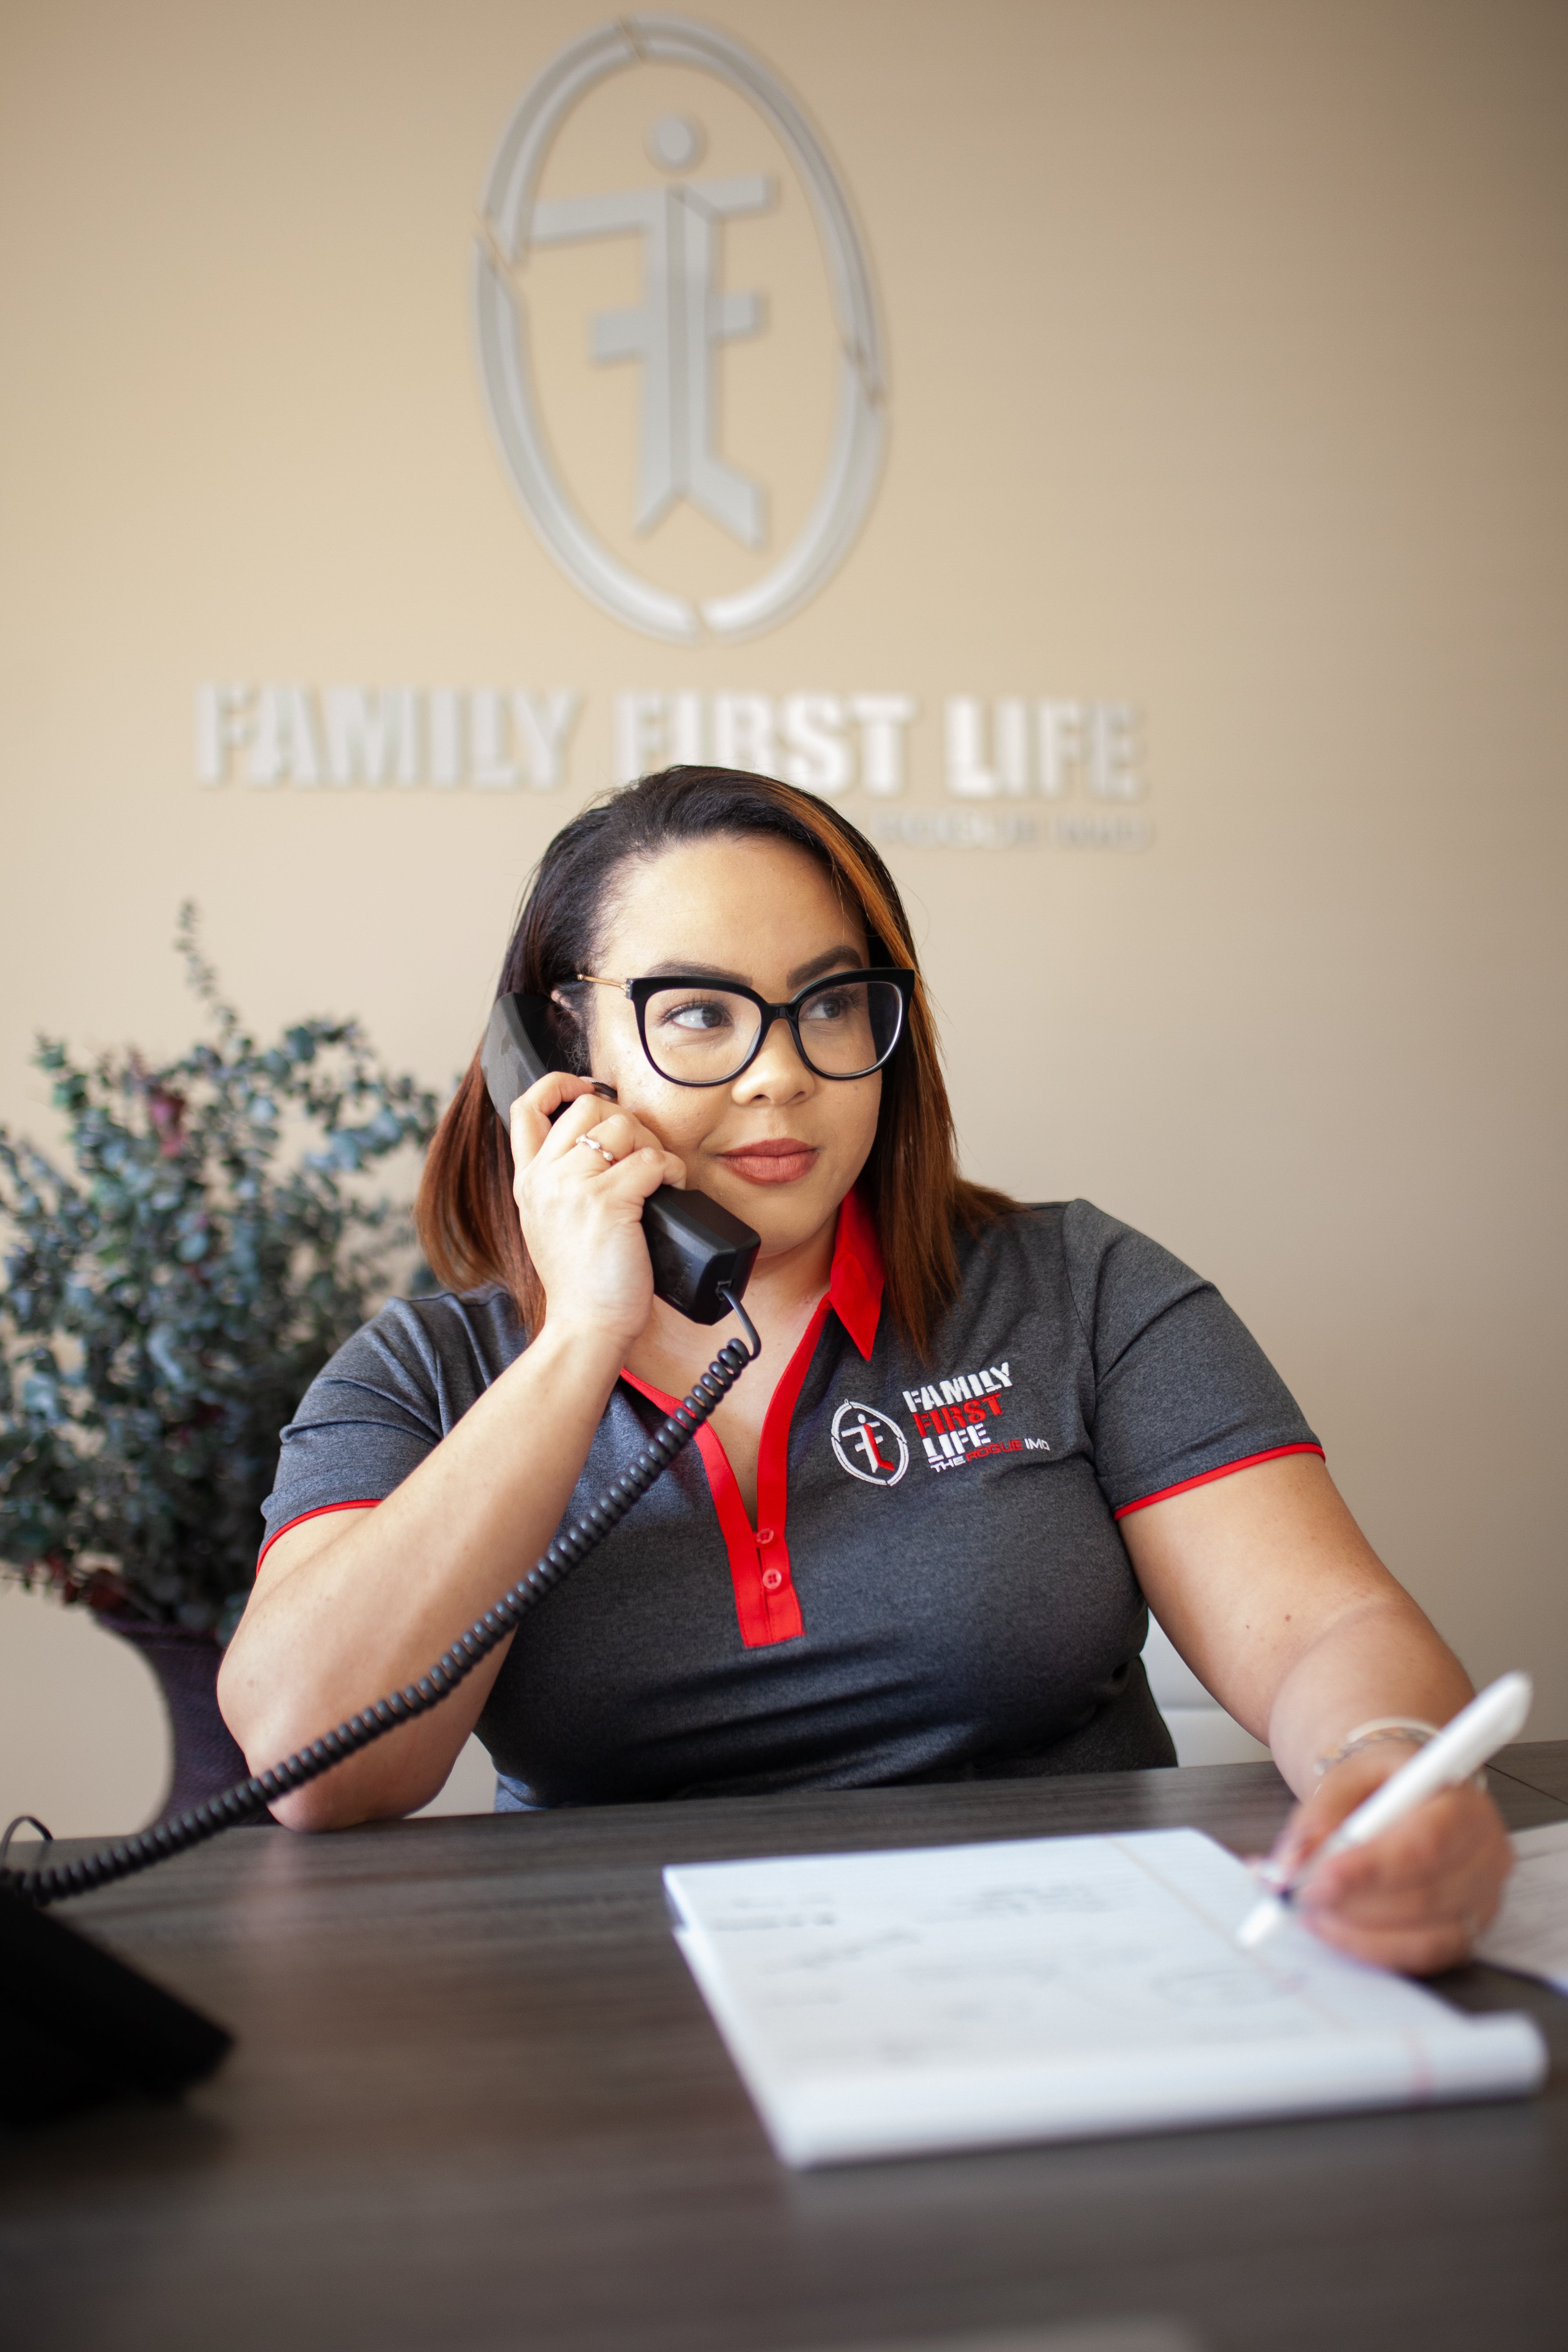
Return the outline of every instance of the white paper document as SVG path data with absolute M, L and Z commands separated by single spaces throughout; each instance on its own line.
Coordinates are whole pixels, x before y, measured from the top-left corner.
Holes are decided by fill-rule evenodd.
M 1533 2021 L 1521 2015 L 1465 2016 L 1408 1980 L 1346 1960 L 1290 1922 L 1258 1954 L 1238 1949 L 1234 1933 L 1257 1899 L 1257 1885 L 1237 1859 L 1195 1830 L 669 1867 L 664 1874 L 682 1950 L 781 2158 L 798 2167 L 987 2144 L 1105 2136 L 1234 2120 L 1526 2095 L 1545 2080 L 1546 2051 Z
M 1506 1888 L 1502 1906 L 1478 1946 L 1478 1957 L 1501 1968 L 1538 1977 L 1568 1993 L 1568 1822 L 1515 1833 L 1512 1842 L 1517 1864 Z

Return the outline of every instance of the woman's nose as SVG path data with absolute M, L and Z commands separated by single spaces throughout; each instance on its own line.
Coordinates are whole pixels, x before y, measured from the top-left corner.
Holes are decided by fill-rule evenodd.
M 756 1057 L 736 1082 L 737 1091 L 749 1098 L 763 1093 L 773 1098 L 795 1098 L 813 1089 L 816 1081 L 798 1051 L 788 1022 L 781 1016 L 773 1017 Z

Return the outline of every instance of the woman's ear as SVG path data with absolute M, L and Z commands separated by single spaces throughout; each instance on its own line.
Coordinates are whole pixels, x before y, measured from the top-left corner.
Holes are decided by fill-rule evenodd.
M 561 988 L 551 991 L 551 1032 L 556 1046 L 559 1066 L 574 1075 L 591 1076 L 589 1044 L 584 1016 L 568 999 Z

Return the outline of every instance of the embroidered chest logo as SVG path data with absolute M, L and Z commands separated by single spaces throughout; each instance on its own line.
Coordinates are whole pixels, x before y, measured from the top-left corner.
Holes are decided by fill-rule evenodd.
M 837 1409 L 830 1432 L 834 1452 L 840 1465 L 853 1476 L 869 1483 L 890 1486 L 900 1482 L 908 1467 L 910 1456 L 906 1440 L 894 1421 L 876 1409 L 848 1401 Z
M 1052 1451 L 1047 1440 L 1011 1435 L 997 1424 L 1005 1420 L 1003 1396 L 1013 1388 L 1009 1363 L 1004 1363 L 902 1392 L 930 1465 L 937 1471 L 960 1467 L 977 1455 Z

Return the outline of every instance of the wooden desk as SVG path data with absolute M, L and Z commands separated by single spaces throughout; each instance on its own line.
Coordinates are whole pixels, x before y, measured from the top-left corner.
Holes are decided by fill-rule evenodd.
M 26 2352 L 785 2352 L 868 2343 L 937 2347 L 956 2334 L 1135 2315 L 1181 2321 L 1205 2352 L 1558 2352 L 1568 2340 L 1568 2001 L 1480 1968 L 1446 1980 L 1465 2006 L 1530 2008 L 1553 2040 L 1560 2077 L 1540 2101 L 931 2159 L 797 2177 L 777 2167 L 668 1932 L 658 1874 L 666 1861 L 1194 1823 L 1246 1852 L 1267 1843 L 1287 1803 L 1271 1767 L 1245 1767 L 412 1822 L 309 1840 L 270 1828 L 244 1831 L 67 1913 L 237 2030 L 240 2045 L 219 2075 L 176 2110 L 129 2105 L 0 2141 L 0 2338 Z M 1511 1827 L 1568 1817 L 1568 1744 L 1510 1750 L 1493 1781 Z

